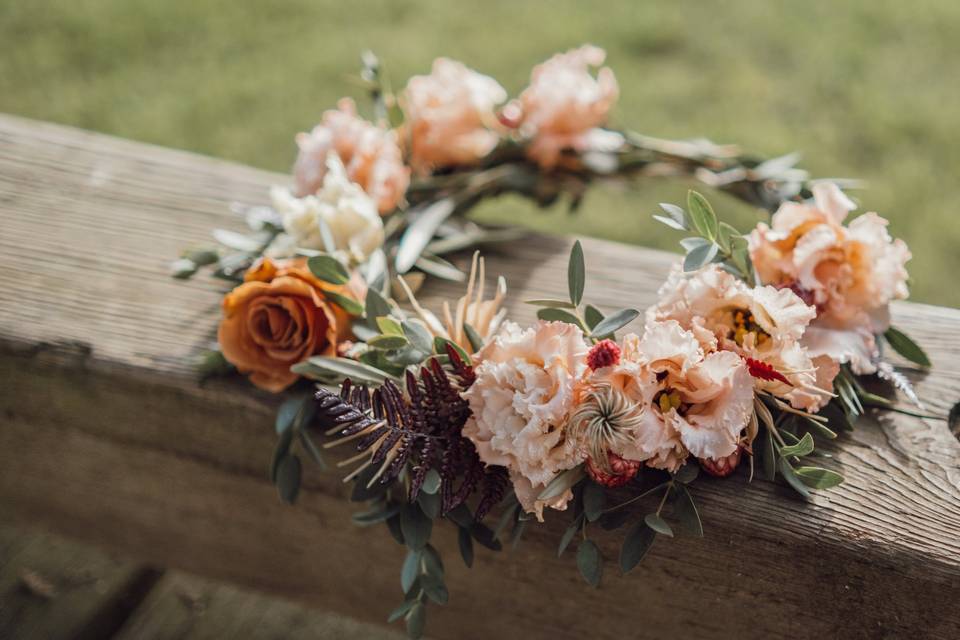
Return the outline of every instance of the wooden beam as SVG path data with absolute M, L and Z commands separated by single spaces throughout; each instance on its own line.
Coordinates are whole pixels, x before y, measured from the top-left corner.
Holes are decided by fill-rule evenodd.
M 242 220 L 228 212 L 230 202 L 263 203 L 268 185 L 285 181 L 282 176 L 197 156 L 3 115 L 0 119 L 0 417 L 0 507 L 69 534 L 158 563 L 262 589 L 379 623 L 401 598 L 398 575 L 403 553 L 384 532 L 351 526 L 344 488 L 334 474 L 309 470 L 299 506 L 283 507 L 266 477 L 275 400 L 236 379 L 197 386 L 190 362 L 214 337 L 222 285 L 205 277 L 182 283 L 168 278 L 167 264 L 184 246 L 207 242 L 212 228 L 242 228 Z M 470 572 L 460 565 L 449 530 L 438 537 L 448 568 L 449 606 L 431 608 L 429 631 L 439 637 L 623 637 L 766 635 L 775 637 L 901 635 L 918 632 L 945 638 L 960 636 L 960 616 L 953 605 L 960 595 L 960 445 L 942 422 L 887 415 L 865 421 L 827 450 L 848 481 L 803 503 L 778 486 L 743 477 L 695 484 L 707 537 L 658 542 L 641 568 L 620 578 L 610 562 L 600 590 L 583 586 L 570 556 L 557 560 L 554 546 L 566 522 L 560 516 L 529 532 L 514 553 L 481 553 Z M 649 305 L 675 256 L 603 241 L 586 240 L 587 299 L 604 309 Z M 895 321 L 928 348 L 936 365 L 931 373 L 910 375 L 930 411 L 943 414 L 960 396 L 960 311 L 902 303 L 894 307 Z M 488 275 L 504 274 L 511 288 L 509 312 L 520 323 L 534 318 L 524 299 L 564 296 L 568 239 L 535 235 L 488 252 Z M 425 292 L 427 305 L 456 293 L 456 286 L 432 281 Z M 616 557 L 618 537 L 606 536 L 601 546 L 608 560 Z

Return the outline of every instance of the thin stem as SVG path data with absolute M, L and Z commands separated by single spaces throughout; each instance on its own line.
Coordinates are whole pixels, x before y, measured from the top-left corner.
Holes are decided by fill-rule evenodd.
M 612 512 L 639 500 L 667 485 L 672 484 L 672 480 L 668 480 L 624 502 L 606 509 L 602 513 L 604 514 Z
M 667 482 L 667 488 L 664 493 L 656 512 L 658 516 L 659 516 L 665 504 L 666 500 L 670 493 L 673 488 L 673 481 Z

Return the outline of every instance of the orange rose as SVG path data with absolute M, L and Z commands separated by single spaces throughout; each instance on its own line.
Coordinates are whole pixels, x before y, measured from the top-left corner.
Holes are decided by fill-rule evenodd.
M 282 391 L 297 380 L 298 375 L 290 371 L 291 366 L 313 355 L 336 355 L 338 341 L 348 333 L 349 315 L 325 297 L 325 291 L 347 294 L 343 287 L 335 287 L 314 277 L 307 268 L 304 259 L 279 265 L 267 259 L 262 259 L 245 274 L 245 282 L 226 295 L 223 301 L 224 317 L 219 327 L 218 338 L 224 357 L 238 368 L 241 373 L 250 374 L 250 379 L 256 386 L 275 393 Z

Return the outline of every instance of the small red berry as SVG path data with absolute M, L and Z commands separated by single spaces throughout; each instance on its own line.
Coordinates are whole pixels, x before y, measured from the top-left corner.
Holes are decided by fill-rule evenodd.
M 608 452 L 608 460 L 612 473 L 608 473 L 596 465 L 592 459 L 588 458 L 586 465 L 587 474 L 596 483 L 608 488 L 616 488 L 626 484 L 637 475 L 641 467 L 642 462 L 625 459 L 611 452 Z
M 722 478 L 731 475 L 736 469 L 740 462 L 741 456 L 741 448 L 738 447 L 735 452 L 726 457 L 716 458 L 700 458 L 699 462 L 704 471 L 713 476 Z
M 596 370 L 601 368 L 615 365 L 620 361 L 621 351 L 619 346 L 613 341 L 605 338 L 593 346 L 590 350 L 587 356 L 587 363 L 591 370 Z

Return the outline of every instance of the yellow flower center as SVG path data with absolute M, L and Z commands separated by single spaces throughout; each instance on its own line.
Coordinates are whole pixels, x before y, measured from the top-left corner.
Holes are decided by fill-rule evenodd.
M 746 337 L 752 334 L 754 337 L 754 344 L 761 347 L 766 341 L 770 339 L 770 335 L 766 332 L 757 324 L 753 315 L 749 310 L 738 309 L 733 314 L 733 327 L 728 336 L 731 339 L 739 346 L 743 346 Z

